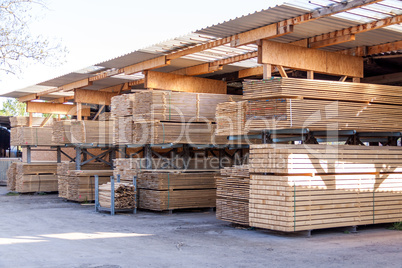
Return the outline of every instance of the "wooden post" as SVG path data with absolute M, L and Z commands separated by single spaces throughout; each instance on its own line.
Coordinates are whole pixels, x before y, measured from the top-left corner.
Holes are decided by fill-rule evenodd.
M 361 79 L 357 77 L 354 77 L 353 79 L 353 83 L 360 83 L 360 81 Z
M 32 127 L 33 121 L 33 113 L 30 112 L 29 114 L 28 127 Z
M 80 121 L 82 120 L 82 103 L 77 103 L 77 120 Z
M 271 64 L 263 64 L 263 79 L 270 79 L 272 76 L 272 68 Z
M 58 116 L 57 121 L 61 121 L 61 115 L 59 113 Z
M 276 67 L 280 74 L 282 78 L 288 78 L 287 74 L 284 69 L 283 66 L 281 66 L 277 65 Z
M 314 77 L 314 71 L 308 70 L 307 73 L 307 79 L 312 79 L 313 81 Z
M 344 82 L 346 81 L 347 77 L 348 76 L 342 76 L 339 81 Z

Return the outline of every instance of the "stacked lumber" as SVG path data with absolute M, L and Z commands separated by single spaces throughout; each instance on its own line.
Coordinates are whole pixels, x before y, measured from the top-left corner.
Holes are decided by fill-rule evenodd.
M 98 120 L 99 121 L 108 121 L 112 120 L 112 113 L 110 112 L 104 112 L 100 114 L 99 113 Z
M 16 181 L 17 169 L 16 171 L 17 166 L 17 162 L 12 162 L 7 171 L 7 189 L 11 191 L 15 191 L 16 189 Z
M 334 81 L 314 80 L 308 79 L 286 78 L 274 78 L 270 80 L 250 80 L 243 83 L 243 96 L 245 100 L 262 99 L 291 98 L 297 98 L 299 97 L 313 99 L 338 100 L 346 100 L 356 102 L 365 102 L 398 105 L 402 105 L 402 97 L 400 94 L 401 87 L 376 84 L 355 83 Z
M 113 121 L 97 121 L 85 120 L 83 121 L 71 121 L 71 139 L 72 143 L 81 143 L 102 144 L 113 144 Z
M 10 123 L 11 128 L 20 127 L 28 127 L 29 125 L 29 117 L 17 116 L 15 117 L 9 117 Z M 32 120 L 32 126 L 37 126 L 37 127 L 41 126 L 44 120 L 46 120 L 46 118 L 44 117 L 33 117 Z M 45 126 L 52 126 L 52 125 L 55 121 L 56 123 L 55 118 L 50 118 L 45 124 Z
M 58 191 L 58 181 L 56 173 L 57 171 L 57 163 L 49 163 L 40 162 L 36 163 L 16 163 L 16 174 L 15 191 L 21 193 L 44 192 L 51 192 Z
M 216 189 L 202 189 L 188 190 L 166 191 L 162 191 L 143 189 L 139 189 L 139 208 L 152 210 L 159 211 L 179 209 L 198 208 L 202 208 L 215 207 L 216 203 Z
M 133 112 L 133 103 L 135 99 L 135 94 L 122 94 L 124 95 L 120 95 L 112 97 L 111 102 L 111 114 L 112 118 L 128 116 L 132 116 Z
M 216 191 L 215 176 L 218 173 L 210 172 L 206 173 L 202 172 L 193 172 L 174 170 L 169 171 L 161 170 L 155 170 L 147 172 L 140 172 L 137 182 L 139 190 L 139 208 L 158 211 L 189 208 L 194 208 L 215 207 L 216 199 Z
M 122 145 L 133 144 L 133 121 L 132 116 L 128 116 L 130 117 L 114 117 L 113 138 L 113 144 L 118 145 Z
M 161 144 L 172 143 L 195 144 L 226 144 L 230 142 L 223 136 L 216 136 L 215 131 L 216 125 L 207 123 L 177 123 L 171 122 L 149 121 L 143 121 L 142 123 L 133 123 L 133 144 Z
M 216 215 L 217 219 L 239 224 L 249 225 L 249 192 L 250 184 L 249 165 L 244 165 L 242 166 L 238 166 L 228 167 L 221 169 L 220 176 L 216 176 L 217 192 Z
M 143 91 L 136 94 L 133 111 L 133 117 L 134 121 L 143 120 L 149 121 L 150 120 L 168 121 L 177 122 L 208 122 L 215 121 L 215 109 L 218 104 L 224 102 L 236 100 L 240 100 L 242 96 L 234 96 L 222 94 L 195 93 L 162 91 Z
M 247 101 L 240 101 L 238 102 L 229 102 L 221 103 L 217 105 L 216 114 L 216 121 L 217 125 L 216 130 L 216 135 L 230 136 L 231 135 L 244 135 L 248 133 L 245 130 L 246 119 L 247 107 Z
M 142 168 L 143 170 L 146 166 L 144 158 L 117 158 L 113 160 L 114 162 L 114 166 L 113 175 L 116 179 L 119 174 L 121 182 L 126 182 L 128 183 L 133 182 L 133 177 L 138 175 L 138 174 Z
M 72 143 L 71 138 L 71 120 L 64 120 L 62 121 L 55 121 L 52 128 L 52 142 L 56 144 L 67 144 Z
M 99 175 L 99 184 L 104 184 L 110 181 L 110 176 L 112 176 L 113 172 L 112 170 L 69 170 L 67 176 L 59 176 L 59 183 L 63 184 L 62 188 L 63 192 L 59 196 L 71 201 L 81 202 L 94 201 L 95 199 L 95 175 Z
M 246 121 L 245 132 L 267 129 L 307 128 L 311 130 L 324 130 L 328 129 L 339 130 L 378 131 L 400 131 L 401 127 L 395 119 L 402 117 L 402 98 L 399 93 L 402 87 L 341 82 L 285 78 L 287 79 L 276 79 L 244 82 L 244 99 L 248 101 L 246 111 Z
M 59 197 L 63 198 L 67 198 L 68 187 L 68 183 L 70 171 L 75 170 L 76 166 L 76 163 L 72 162 L 63 161 L 63 162 L 57 164 L 58 187 Z M 81 167 L 82 170 L 110 170 L 110 166 L 102 163 L 92 162 L 86 164 L 82 166 Z
M 127 183 L 120 183 L 114 182 L 114 205 L 115 209 L 134 209 L 136 206 L 136 190 L 134 186 Z M 112 200 L 111 196 L 112 186 L 110 182 L 99 186 L 99 203 L 101 207 L 107 208 L 111 208 L 111 200 Z
M 10 138 L 10 142 L 11 146 L 35 145 L 56 145 L 52 141 L 52 127 L 16 127 L 11 129 Z
M 397 147 L 332 146 L 318 145 L 299 146 L 279 145 L 253 145 L 251 149 L 250 162 L 251 177 L 250 182 L 250 226 L 288 232 L 369 224 L 398 222 L 402 220 L 402 149 Z

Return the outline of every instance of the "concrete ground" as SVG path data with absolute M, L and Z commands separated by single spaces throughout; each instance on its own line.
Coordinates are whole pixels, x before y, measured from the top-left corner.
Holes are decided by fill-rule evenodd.
M 341 229 L 332 229 L 314 232 L 310 239 L 300 235 L 284 235 L 262 230 L 251 230 L 235 227 L 229 224 L 215 219 L 214 213 L 209 211 L 168 213 L 154 213 L 140 211 L 137 215 L 123 214 L 112 216 L 102 213 L 95 213 L 93 207 L 64 201 L 54 194 L 36 195 L 6 196 L 6 187 L 0 187 L 0 267 L 77 267 L 81 268 L 108 267 L 112 268 L 123 267 L 291 267 L 402 267 L 402 231 L 388 230 L 385 225 L 364 227 L 356 234 L 348 233 Z

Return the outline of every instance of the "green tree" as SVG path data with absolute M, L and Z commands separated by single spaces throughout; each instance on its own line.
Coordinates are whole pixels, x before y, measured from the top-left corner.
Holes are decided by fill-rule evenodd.
M 40 62 L 52 65 L 58 64 L 62 59 L 60 58 L 65 56 L 66 49 L 59 44 L 53 44 L 46 37 L 40 36 L 34 36 L 30 33 L 28 25 L 33 18 L 33 8 L 38 6 L 45 8 L 43 0 L 0 0 L 0 72 L 8 74 L 16 74 L 21 72 L 21 67 L 28 64 Z
M 25 116 L 29 115 L 26 112 L 26 104 L 18 101 L 17 99 L 7 99 L 7 100 L 3 102 L 3 107 L 0 111 L 0 115 L 3 116 Z

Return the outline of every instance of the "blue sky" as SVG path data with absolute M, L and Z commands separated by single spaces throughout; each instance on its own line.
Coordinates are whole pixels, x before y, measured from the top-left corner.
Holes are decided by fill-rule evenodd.
M 179 0 L 163 1 L 157 0 L 153 1 L 119 0 L 110 1 L 102 0 L 45 0 L 48 10 L 34 9 L 32 14 L 37 18 L 30 26 L 31 32 L 62 41 L 69 51 L 64 64 L 56 67 L 39 64 L 34 64 L 24 67 L 23 72 L 17 76 L 9 75 L 2 75 L 0 83 L 0 94 L 28 86 L 110 59 L 159 42 L 186 34 L 192 31 L 244 15 L 282 3 L 282 0 L 269 1 L 265 0 L 214 0 L 192 1 Z

